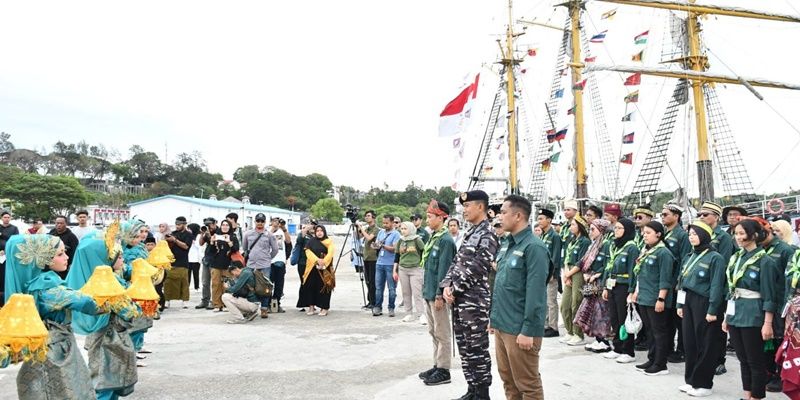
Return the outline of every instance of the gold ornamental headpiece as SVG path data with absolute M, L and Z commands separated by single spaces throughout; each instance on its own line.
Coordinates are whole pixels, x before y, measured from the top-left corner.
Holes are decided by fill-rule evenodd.
M 120 223 L 119 219 L 115 219 L 107 228 L 104 234 L 104 240 L 108 254 L 108 259 L 113 261 L 121 252 L 122 249 L 119 241 Z
M 34 265 L 41 270 L 48 266 L 57 253 L 61 240 L 59 237 L 47 235 L 30 235 L 26 234 L 23 241 L 16 246 L 19 251 L 15 255 L 22 265 Z

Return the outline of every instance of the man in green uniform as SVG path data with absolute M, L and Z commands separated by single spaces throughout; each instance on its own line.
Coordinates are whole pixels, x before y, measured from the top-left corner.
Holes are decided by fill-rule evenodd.
M 503 381 L 506 399 L 532 399 L 543 400 L 544 396 L 539 368 L 539 354 L 547 311 L 545 290 L 550 262 L 548 251 L 543 242 L 534 236 L 528 222 L 531 211 L 531 204 L 526 198 L 516 195 L 509 195 L 505 200 L 501 209 L 501 216 L 503 228 L 510 233 L 498 253 L 498 272 L 492 302 L 490 329 L 495 335 L 496 343 L 495 347 L 499 373 Z
M 549 278 L 547 284 L 547 317 L 545 325 L 544 337 L 559 337 L 558 324 L 558 319 L 559 309 L 557 301 L 557 297 L 559 286 L 561 279 L 560 273 L 562 262 L 562 245 L 561 238 L 555 231 L 552 225 L 552 221 L 555 215 L 553 211 L 545 209 L 541 209 L 537 218 L 538 225 L 542 230 L 542 240 L 547 248 L 550 262 L 548 274 Z
M 642 235 L 642 230 L 646 224 L 650 222 L 655 215 L 653 211 L 649 205 L 644 205 L 635 209 L 633 214 L 634 218 L 634 222 L 636 226 L 637 230 L 636 238 L 634 239 L 637 246 L 642 252 L 644 248 L 644 243 Z
M 681 226 L 680 222 L 683 212 L 683 208 L 678 204 L 673 202 L 669 202 L 664 205 L 661 216 L 663 224 L 667 232 L 664 239 L 665 244 L 672 254 L 675 262 L 673 272 L 674 280 L 676 283 L 684 257 L 692 251 L 687 232 Z M 674 338 L 677 330 L 677 347 L 670 346 L 670 353 L 668 356 L 668 362 L 675 363 L 681 363 L 685 361 L 682 330 L 682 323 L 676 312 L 676 304 L 672 304 L 670 324 L 670 330 L 668 334 L 671 338 Z

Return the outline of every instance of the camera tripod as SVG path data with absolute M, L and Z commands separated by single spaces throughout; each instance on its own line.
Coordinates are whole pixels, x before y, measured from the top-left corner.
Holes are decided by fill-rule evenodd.
M 343 256 L 347 254 L 352 254 L 352 260 L 357 272 L 358 272 L 361 283 L 363 301 L 365 307 L 367 304 L 367 298 L 365 288 L 364 266 L 363 255 L 363 247 L 358 239 L 359 234 L 358 231 L 358 224 L 353 220 L 348 229 L 341 251 L 334 267 L 334 275 Z M 351 235 L 353 239 L 350 249 L 345 252 L 345 248 Z

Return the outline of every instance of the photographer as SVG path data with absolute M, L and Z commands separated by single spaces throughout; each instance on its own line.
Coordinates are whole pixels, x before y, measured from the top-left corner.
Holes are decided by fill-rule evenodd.
M 361 226 L 358 232 L 360 238 L 364 239 L 364 252 L 363 256 L 364 266 L 364 276 L 366 283 L 368 304 L 362 308 L 366 311 L 371 311 L 375 303 L 375 297 L 376 287 L 375 282 L 377 255 L 377 249 L 373 246 L 379 230 L 376 224 L 376 212 L 373 210 L 367 210 L 363 216 L 367 226 Z
M 199 309 L 205 309 L 210 310 L 214 308 L 210 305 L 211 297 L 211 263 L 215 250 L 211 243 L 211 238 L 217 229 L 217 223 L 216 219 L 210 217 L 203 220 L 204 225 L 201 229 L 201 233 L 198 242 L 200 246 L 205 246 L 204 254 L 202 260 L 202 271 L 201 275 L 202 283 L 202 295 L 201 302 L 194 308 Z
M 257 296 L 255 294 L 255 279 L 252 268 L 244 268 L 241 262 L 235 259 L 227 270 L 227 273 L 234 278 L 232 283 L 229 278 L 225 278 L 225 293 L 220 298 L 229 311 L 233 318 L 225 321 L 230 324 L 239 324 L 246 323 L 253 320 L 258 314 L 259 305 Z
M 291 239 L 285 225 L 285 221 L 276 217 L 271 220 L 271 228 L 270 232 L 275 239 L 276 245 L 278 249 L 277 253 L 272 258 L 269 278 L 274 284 L 274 288 L 272 299 L 277 302 L 277 313 L 284 313 L 285 311 L 281 306 L 281 300 L 283 293 L 286 270 L 286 256 L 285 247 L 291 245 Z
M 239 250 L 239 242 L 233 231 L 229 221 L 223 220 L 215 234 L 211 236 L 212 257 L 211 258 L 211 296 L 212 304 L 216 312 L 221 312 L 223 308 L 221 297 L 223 289 L 222 284 L 222 278 L 229 275 L 227 270 L 231 263 L 230 254 Z

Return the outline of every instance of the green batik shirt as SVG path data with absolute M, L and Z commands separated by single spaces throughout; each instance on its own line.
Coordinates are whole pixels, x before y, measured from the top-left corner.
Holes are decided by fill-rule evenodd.
M 772 240 L 767 244 L 763 246 L 767 255 L 771 257 L 776 264 L 779 273 L 778 284 L 779 297 L 781 300 L 778 310 L 782 310 L 787 299 L 786 282 L 786 273 L 790 267 L 790 263 L 795 252 L 791 246 L 776 237 L 773 236 Z
M 711 239 L 712 237 L 711 245 L 723 258 L 726 263 L 728 263 L 731 257 L 734 252 L 734 245 L 732 237 L 718 226 L 713 229 Z
M 504 240 L 498 253 L 498 264 L 494 290 L 492 296 L 490 317 L 491 327 L 512 335 L 520 334 L 531 337 L 542 337 L 544 333 L 544 325 L 547 312 L 546 289 L 549 264 L 549 254 L 544 243 L 533 234 L 529 226 L 514 235 L 509 235 Z
M 605 267 L 602 279 L 604 287 L 606 287 L 605 281 L 610 278 L 616 280 L 616 284 L 630 285 L 636 261 L 640 253 L 639 249 L 634 241 L 630 240 L 618 249 L 612 241 L 608 251 L 609 257 Z
M 688 254 L 692 252 L 692 247 L 688 239 L 688 234 L 680 225 L 676 225 L 673 229 L 666 233 L 664 241 L 666 246 L 672 253 L 675 264 L 673 270 L 676 282 L 681 270 L 681 262 L 686 256 Z
M 556 277 L 560 276 L 562 253 L 562 245 L 561 238 L 551 226 L 542 236 L 542 240 L 548 250 L 550 264 L 551 274 Z
M 774 260 L 760 247 L 756 247 L 753 251 L 748 252 L 742 249 L 732 256 L 726 271 L 728 286 L 728 299 L 735 301 L 735 315 L 726 315 L 726 320 L 729 325 L 737 327 L 761 327 L 764 322 L 764 312 L 776 313 L 781 302 L 777 285 L 779 272 Z M 759 293 L 760 298 L 754 299 L 747 299 L 733 295 L 735 288 L 751 290 Z M 781 318 L 778 314 L 772 318 Z
M 637 304 L 645 306 L 654 307 L 659 296 L 659 291 L 666 289 L 667 293 L 664 304 L 666 308 L 671 308 L 675 284 L 673 271 L 674 260 L 671 252 L 664 246 L 663 242 L 641 254 L 634 269 L 637 286 L 629 290 L 634 291 L 638 288 Z
M 721 255 L 712 249 L 709 248 L 699 254 L 692 252 L 685 257 L 681 267 L 678 279 L 678 289 L 691 292 L 709 299 L 709 304 L 706 314 L 713 315 L 717 315 L 721 313 L 723 304 L 725 300 L 727 287 L 726 280 L 726 265 Z M 683 304 L 678 304 L 677 307 L 682 308 Z

